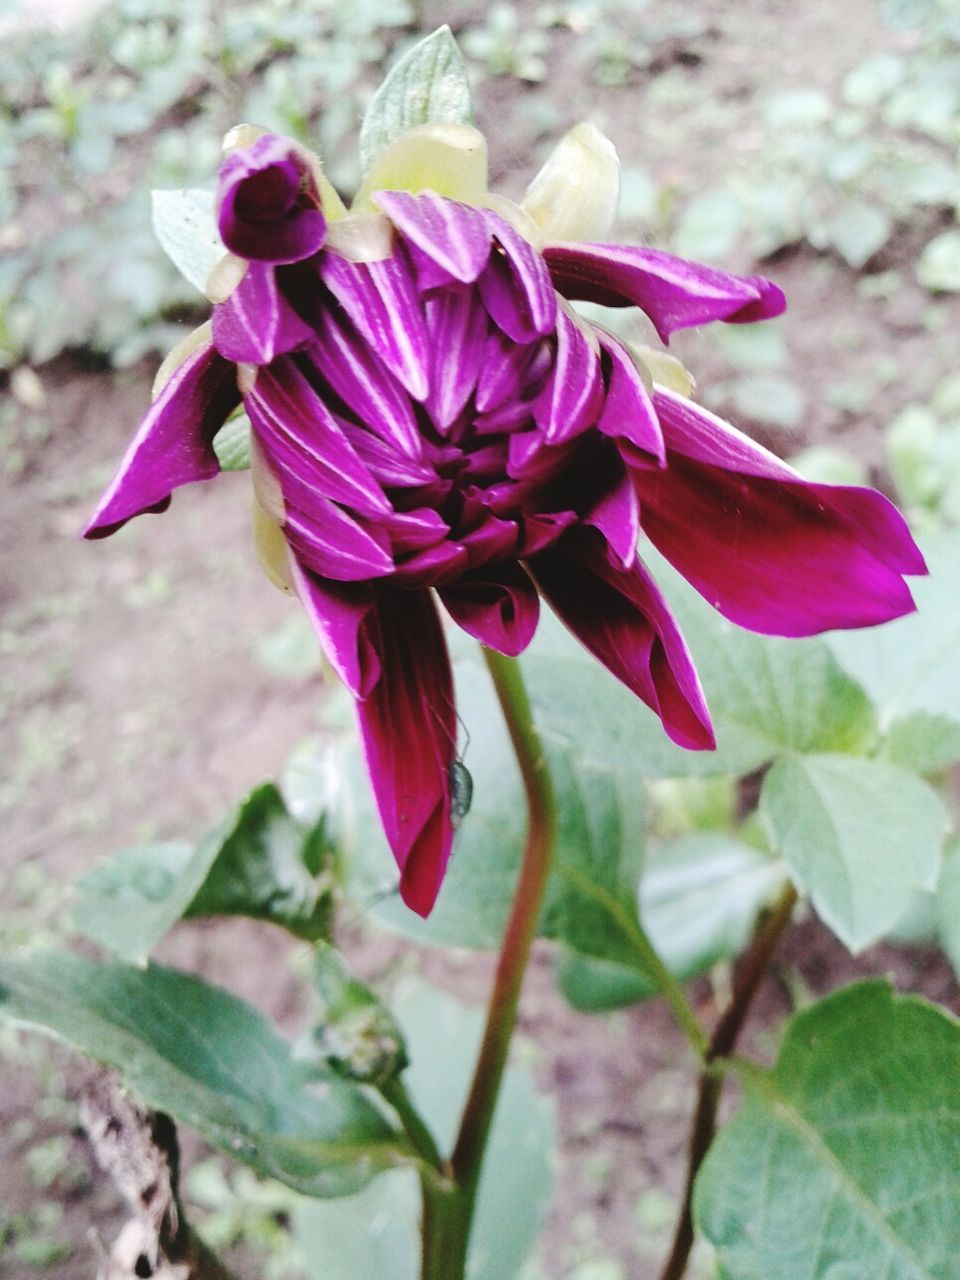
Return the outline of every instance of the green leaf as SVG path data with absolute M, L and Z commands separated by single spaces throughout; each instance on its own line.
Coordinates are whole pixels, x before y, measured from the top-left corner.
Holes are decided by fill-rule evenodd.
M 242 412 L 231 418 L 214 436 L 213 447 L 221 470 L 228 472 L 247 470 L 251 467 L 250 448 L 251 423 L 246 413 Z
M 832 215 L 827 221 L 824 229 L 827 241 L 852 268 L 859 269 L 886 244 L 892 233 L 893 225 L 888 215 L 881 210 L 860 201 L 850 201 Z
M 960 531 L 954 530 L 924 540 L 923 549 L 931 576 L 912 580 L 911 589 L 919 609 L 916 613 L 876 628 L 831 634 L 827 641 L 844 669 L 861 682 L 876 705 L 882 726 L 916 711 L 925 711 L 960 721 L 960 682 L 957 678 L 957 655 L 960 650 Z
M 376 158 L 396 137 L 416 126 L 428 123 L 472 124 L 473 109 L 465 61 L 448 25 L 444 25 L 417 43 L 397 62 L 373 96 L 361 126 L 359 142 L 362 170 L 368 170 Z
M 939 932 L 942 945 L 956 972 L 960 976 L 960 839 L 955 838 L 949 842 L 945 855 L 937 899 Z
M 918 711 L 892 723 L 889 728 L 880 747 L 879 758 L 922 774 L 936 773 L 960 760 L 960 722 L 945 716 Z
M 295 1206 L 291 1215 L 291 1232 L 300 1267 L 307 1280 L 331 1280 L 334 1276 L 352 1280 L 420 1280 L 419 1230 L 420 1198 L 418 1179 L 413 1170 L 397 1170 L 381 1176 L 359 1193 L 332 1201 L 305 1200 Z
M 215 915 L 242 915 L 282 925 L 300 936 L 312 939 L 325 936 L 329 928 L 331 905 L 329 877 L 317 875 L 325 855 L 322 825 L 309 832 L 291 818 L 276 787 L 269 783 L 254 791 L 195 851 L 183 844 L 150 845 L 123 851 L 78 880 L 73 915 L 76 928 L 120 957 L 136 963 L 143 962 L 166 931 L 180 918 Z
M 205 293 L 210 273 L 227 252 L 219 236 L 216 219 L 214 193 L 203 189 L 183 189 L 179 190 L 153 190 L 152 195 L 153 229 L 166 254 L 181 273 L 200 293 Z
M 787 429 L 795 428 L 800 424 L 806 411 L 806 396 L 802 387 L 790 378 L 774 373 L 762 373 L 735 379 L 729 386 L 730 396 L 738 416 L 757 422 L 762 422 Z
M 960 1139 L 960 1024 L 917 997 L 897 997 L 885 981 L 872 980 L 839 991 L 791 1020 L 775 1069 L 768 1074 L 746 1063 L 739 1073 L 747 1093 L 743 1107 L 714 1143 L 697 1179 L 694 1203 L 696 1226 L 717 1249 L 724 1273 L 737 1280 L 953 1280 L 960 1251 L 960 1190 L 956 1156 Z
M 808 892 L 823 919 L 853 952 L 870 945 L 897 923 L 913 891 L 935 887 L 948 816 L 935 792 L 914 774 L 883 762 L 831 754 L 781 758 L 769 772 L 761 791 L 760 812 L 770 832 L 772 847 L 782 854 L 799 889 Z
M 739 198 L 731 192 L 723 190 L 712 190 L 700 195 L 689 204 L 679 219 L 673 238 L 673 246 L 679 255 L 713 262 L 726 260 L 733 251 L 743 223 L 743 210 Z
M 116 963 L 99 964 L 77 955 L 39 951 L 20 959 L 0 959 L 0 1016 L 40 1029 L 119 1071 L 126 1085 L 148 1106 L 165 1111 L 241 1161 L 307 1195 L 326 1197 L 347 1194 L 364 1186 L 377 1171 L 412 1158 L 403 1138 L 355 1086 L 332 1078 L 311 1086 L 307 1071 L 292 1059 L 289 1047 L 258 1012 L 234 996 L 191 977 L 156 966 L 140 969 Z
M 960 231 L 952 230 L 944 232 L 937 236 L 926 245 L 920 255 L 916 269 L 917 279 L 923 286 L 933 291 L 948 292 L 960 291 Z
M 683 981 L 707 971 L 719 959 L 739 954 L 751 934 L 759 910 L 785 878 L 782 864 L 754 847 L 724 834 L 698 833 L 667 842 L 650 855 L 640 886 L 640 914 L 649 938 L 671 971 Z M 570 953 L 561 955 L 557 973 L 563 991 L 574 1007 L 595 1011 L 617 1007 L 655 995 L 655 986 L 635 970 Z

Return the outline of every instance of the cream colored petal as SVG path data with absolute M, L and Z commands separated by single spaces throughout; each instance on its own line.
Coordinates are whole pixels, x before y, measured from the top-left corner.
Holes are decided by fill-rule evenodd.
M 256 496 L 253 497 L 253 529 L 254 545 L 261 565 L 270 581 L 279 589 L 288 594 L 293 594 L 294 590 L 289 561 L 289 550 L 281 528 L 261 506 Z
M 266 516 L 281 527 L 285 521 L 285 506 L 280 483 L 266 459 L 258 440 L 255 431 L 251 431 L 250 442 L 251 474 L 256 501 Z
M 152 399 L 156 399 L 178 367 L 195 351 L 201 346 L 211 341 L 212 331 L 212 323 L 208 320 L 187 335 L 171 349 L 160 365 L 155 376 L 152 388 Z
M 487 192 L 487 148 L 483 134 L 470 126 L 454 124 L 426 124 L 414 128 L 396 138 L 378 157 L 364 178 L 352 207 L 353 211 L 370 211 L 373 207 L 371 197 L 374 192 L 382 190 L 397 190 L 415 193 L 429 189 L 441 195 L 470 204 L 484 204 Z
M 541 250 L 545 241 L 540 229 L 530 216 L 522 207 L 506 197 L 490 192 L 484 202 L 485 206 L 495 212 L 536 249 Z
M 211 303 L 216 304 L 226 302 L 239 285 L 246 274 L 249 264 L 246 260 L 228 252 L 215 265 L 208 276 L 204 291 L 206 296 Z
M 617 210 L 620 188 L 620 168 L 616 148 L 596 127 L 588 123 L 581 123 L 569 131 L 560 141 L 528 188 L 522 205 L 547 241 L 603 241 L 609 236 Z
M 693 376 L 680 361 L 663 351 L 643 346 L 632 346 L 631 349 L 637 360 L 643 364 L 649 372 L 653 382 L 686 398 L 692 398 L 696 385 Z
M 226 156 L 249 147 L 259 138 L 270 132 L 266 127 L 248 123 L 239 123 L 231 128 L 224 136 L 222 144 L 222 152 Z
M 370 262 L 381 261 L 389 257 L 393 251 L 394 238 L 392 224 L 381 212 L 365 213 L 351 213 L 328 228 L 328 232 L 324 247 L 353 262 Z

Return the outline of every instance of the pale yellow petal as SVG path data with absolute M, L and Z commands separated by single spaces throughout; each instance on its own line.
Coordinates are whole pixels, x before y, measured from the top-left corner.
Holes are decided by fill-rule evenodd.
M 206 321 L 196 329 L 192 331 L 173 347 L 164 359 L 158 369 L 152 386 L 152 399 L 156 399 L 178 367 L 198 348 L 211 340 L 212 326 L 210 321 Z
M 388 258 L 393 251 L 393 228 L 386 216 L 378 212 L 372 213 L 351 213 L 329 227 L 324 247 L 353 262 L 375 262 Z
M 569 131 L 560 141 L 528 188 L 522 205 L 547 241 L 603 241 L 609 236 L 617 210 L 620 188 L 620 169 L 616 148 L 596 127 L 588 123 L 581 123 Z
M 397 190 L 415 193 L 429 189 L 440 195 L 470 204 L 484 204 L 487 191 L 487 147 L 483 135 L 471 126 L 452 124 L 426 124 L 414 128 L 396 138 L 378 157 L 364 178 L 352 207 L 354 211 L 372 209 L 371 194 L 381 190 Z
M 696 385 L 693 376 L 680 361 L 663 351 L 643 346 L 633 346 L 632 351 L 636 357 L 649 371 L 653 383 L 672 391 L 686 398 L 692 397 Z
M 292 577 L 289 562 L 289 550 L 282 530 L 275 520 L 263 509 L 255 495 L 253 501 L 253 529 L 254 545 L 261 565 L 270 581 L 279 589 L 288 594 L 294 594 Z

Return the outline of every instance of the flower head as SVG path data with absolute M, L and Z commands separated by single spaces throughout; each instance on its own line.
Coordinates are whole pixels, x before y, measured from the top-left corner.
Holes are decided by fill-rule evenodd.
M 616 201 L 616 153 L 593 129 L 580 125 L 533 183 L 524 209 L 486 194 L 483 140 L 472 129 L 418 130 L 396 141 L 366 180 L 353 214 L 334 207 L 309 156 L 292 142 L 266 134 L 228 156 L 221 171 L 218 213 L 223 244 L 245 264 L 241 279 L 166 381 L 85 532 L 101 537 L 141 512 L 165 508 L 174 487 L 215 474 L 214 435 L 241 399 L 251 421 L 259 541 L 274 579 L 297 592 L 335 669 L 355 697 L 367 763 L 407 904 L 426 915 L 438 893 L 453 838 L 451 776 L 456 754 L 455 694 L 436 600 L 462 629 L 503 654 L 519 655 L 533 638 L 542 597 L 584 645 L 658 715 L 671 739 L 694 750 L 715 745 L 709 715 L 686 644 L 637 547 L 645 535 L 726 618 L 763 633 L 795 636 L 885 621 L 914 607 L 902 576 L 925 568 L 900 514 L 873 490 L 807 483 L 787 465 L 684 396 L 657 383 L 638 354 L 572 309 L 577 299 L 642 309 L 665 342 L 673 330 L 716 320 L 739 324 L 779 314 L 785 304 L 779 288 L 761 277 L 740 278 L 646 248 L 603 243 Z M 404 190 L 395 175 L 406 154 L 415 155 L 418 177 Z M 449 179 L 459 163 L 465 199 L 437 193 Z

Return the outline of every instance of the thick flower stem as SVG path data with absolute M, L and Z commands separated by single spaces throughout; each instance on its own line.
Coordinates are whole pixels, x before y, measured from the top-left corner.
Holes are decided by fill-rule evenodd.
M 449 1166 L 455 1187 L 449 1192 L 424 1186 L 423 1251 L 422 1280 L 463 1280 L 469 1234 L 484 1156 L 515 1023 L 519 997 L 549 875 L 555 838 L 556 818 L 553 788 L 518 663 L 484 648 L 484 656 L 502 708 L 522 776 L 528 809 L 528 833 L 515 897 L 500 952 L 480 1050 Z
M 692 1202 L 695 1179 L 716 1133 L 716 1117 L 724 1078 L 714 1064 L 732 1054 L 755 995 L 782 936 L 790 921 L 798 896 L 794 886 L 788 882 L 783 888 L 774 905 L 760 922 L 738 968 L 731 1000 L 716 1025 L 705 1055 L 705 1066 L 700 1077 L 697 1101 L 688 1146 L 688 1160 L 684 1197 L 669 1256 L 659 1280 L 681 1280 L 685 1272 L 694 1240 Z

